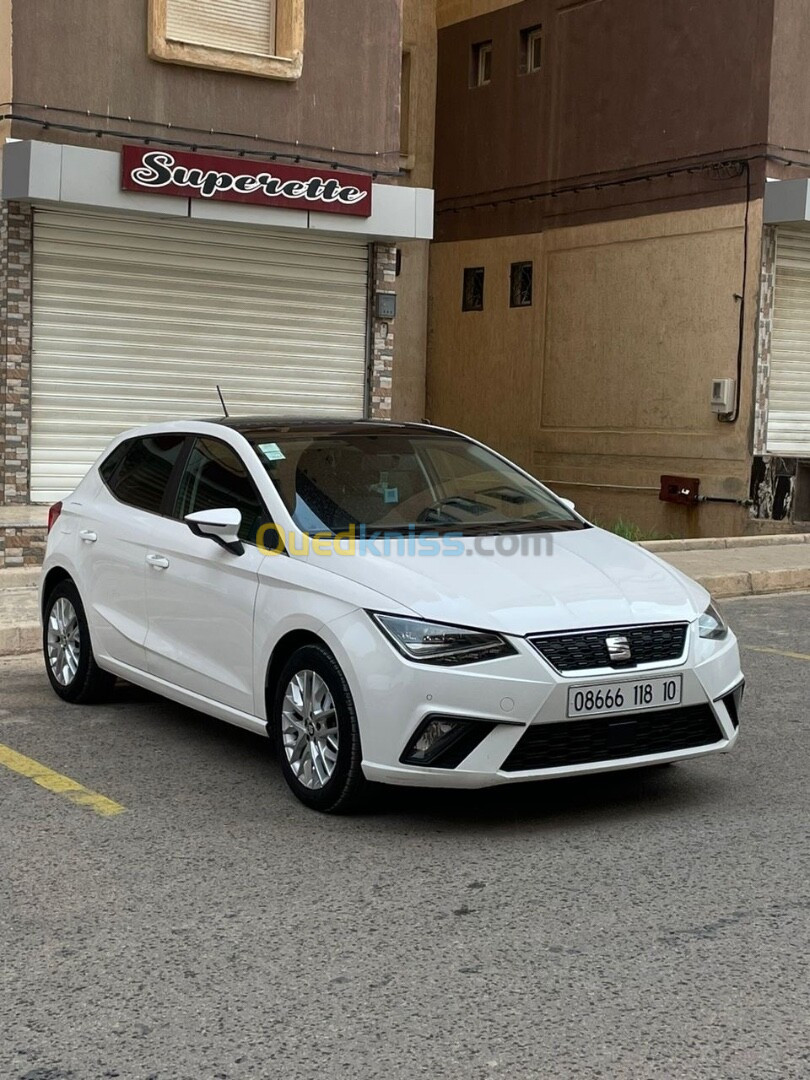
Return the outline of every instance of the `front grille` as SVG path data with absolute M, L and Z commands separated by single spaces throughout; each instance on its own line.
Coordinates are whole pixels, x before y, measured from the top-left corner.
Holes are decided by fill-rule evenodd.
M 534 725 L 527 730 L 502 767 L 506 772 L 554 768 L 665 753 L 711 745 L 722 740 L 724 736 L 708 704 L 667 710 L 599 717 Z
M 682 657 L 686 645 L 687 624 L 666 624 L 616 629 L 606 629 L 568 634 L 529 637 L 530 642 L 557 671 L 563 673 L 601 668 L 626 669 L 643 664 L 677 660 Z M 616 635 L 626 637 L 629 641 L 632 657 L 630 661 L 618 662 L 611 661 L 606 643 L 608 638 Z

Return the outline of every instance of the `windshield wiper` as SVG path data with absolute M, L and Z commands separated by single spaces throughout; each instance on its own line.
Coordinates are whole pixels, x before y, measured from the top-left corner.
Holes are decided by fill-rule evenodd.
M 551 521 L 541 522 L 534 519 L 522 519 L 517 521 L 484 523 L 472 523 L 460 527 L 458 531 L 463 535 L 501 535 L 515 533 L 525 533 L 577 531 L 592 527 L 585 523 L 577 521 Z

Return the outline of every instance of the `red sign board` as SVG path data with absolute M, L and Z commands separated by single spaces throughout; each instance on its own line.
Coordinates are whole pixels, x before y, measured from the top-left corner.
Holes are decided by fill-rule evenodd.
M 279 165 L 274 162 L 128 145 L 123 148 L 122 161 L 123 167 L 122 186 L 124 190 L 214 201 L 226 201 L 289 209 L 370 217 L 372 210 L 372 181 L 371 176 L 295 166 Z

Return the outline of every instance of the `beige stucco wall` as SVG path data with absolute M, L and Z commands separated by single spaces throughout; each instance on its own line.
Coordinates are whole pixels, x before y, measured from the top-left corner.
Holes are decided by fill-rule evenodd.
M 401 246 L 401 271 L 395 286 L 398 297 L 398 313 L 395 326 L 392 401 L 392 418 L 399 420 L 421 420 L 425 415 L 425 377 L 427 341 L 429 247 L 428 242 L 412 242 Z M 403 0 L 403 45 L 410 49 L 412 68 L 411 99 L 411 168 L 404 173 L 400 182 L 409 185 L 433 188 L 433 172 L 436 86 L 436 0 Z
M 392 383 L 392 418 L 401 421 L 421 421 L 425 416 L 428 300 L 428 281 L 430 254 L 429 242 L 412 242 L 401 245 L 401 270 L 395 286 L 398 298 L 398 310 L 394 338 L 394 375 Z
M 609 524 L 622 517 L 647 529 L 674 535 L 708 535 L 745 529 L 748 516 L 743 509 L 708 505 L 692 511 L 658 502 L 659 476 L 670 473 L 701 478 L 701 494 L 747 498 L 750 472 L 751 413 L 762 203 L 751 206 L 749 267 L 741 417 L 736 424 L 720 424 L 709 408 L 711 380 L 735 376 L 743 267 L 744 207 L 739 205 L 647 217 L 520 236 L 433 245 L 431 260 L 431 298 L 427 409 L 432 421 L 457 426 L 495 445 L 577 503 L 585 514 Z M 530 308 L 509 308 L 510 263 L 534 260 L 534 302 Z M 461 307 L 463 267 L 485 266 L 485 311 L 463 313 Z
M 12 101 L 12 62 L 11 39 L 12 32 L 11 15 L 11 0 L 0 0 L 0 113 L 11 112 L 10 108 L 4 104 Z M 0 179 L 2 179 L 2 144 L 10 132 L 10 122 L 0 121 Z

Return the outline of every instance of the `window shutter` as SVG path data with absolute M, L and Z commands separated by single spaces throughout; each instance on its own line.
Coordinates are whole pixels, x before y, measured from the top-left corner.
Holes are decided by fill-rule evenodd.
M 276 0 L 167 0 L 167 40 L 258 56 L 273 56 L 275 46 Z

